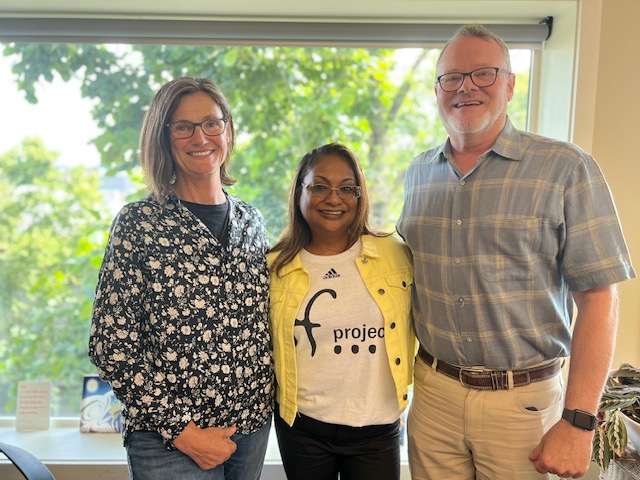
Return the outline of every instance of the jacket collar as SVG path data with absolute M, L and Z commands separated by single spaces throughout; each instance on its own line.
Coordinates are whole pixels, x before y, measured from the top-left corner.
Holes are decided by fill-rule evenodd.
M 378 247 L 372 235 L 361 235 L 362 249 L 361 256 L 364 258 L 378 258 L 380 255 Z M 293 258 L 291 262 L 283 266 L 279 275 L 284 276 L 294 271 L 303 269 L 300 252 Z

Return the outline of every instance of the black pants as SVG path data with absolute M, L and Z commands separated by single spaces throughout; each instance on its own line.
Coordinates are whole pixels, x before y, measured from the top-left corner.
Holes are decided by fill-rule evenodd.
M 360 427 L 354 427 L 324 423 L 303 415 L 298 415 L 292 427 L 286 424 L 277 411 L 274 416 L 277 438 L 285 472 L 289 480 L 375 480 L 400 480 L 400 424 L 399 420 L 391 424 Z

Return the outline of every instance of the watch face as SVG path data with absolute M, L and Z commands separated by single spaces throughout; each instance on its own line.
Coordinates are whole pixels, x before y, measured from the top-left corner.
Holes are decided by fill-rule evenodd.
M 592 415 L 582 411 L 576 410 L 575 413 L 573 423 L 576 426 L 585 430 L 593 430 L 595 427 L 597 422 L 596 417 Z

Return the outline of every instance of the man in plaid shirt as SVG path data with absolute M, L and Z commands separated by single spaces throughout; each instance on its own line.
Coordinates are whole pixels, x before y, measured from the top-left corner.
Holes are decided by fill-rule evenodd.
M 413 252 L 415 275 L 413 305 L 414 322 L 421 349 L 416 362 L 414 396 L 408 420 L 410 466 L 413 479 L 540 479 L 555 475 L 578 478 L 588 470 L 596 409 L 611 361 L 617 322 L 616 282 L 635 277 L 609 189 L 595 160 L 576 146 L 516 130 L 506 114 L 516 78 L 511 72 L 508 48 L 500 39 L 479 24 L 462 27 L 440 53 L 435 89 L 440 115 L 450 137 L 443 145 L 418 155 L 407 170 L 405 182 L 405 205 L 397 228 Z M 566 388 L 560 372 L 564 357 L 572 356 Z M 572 329 L 574 302 L 578 312 Z

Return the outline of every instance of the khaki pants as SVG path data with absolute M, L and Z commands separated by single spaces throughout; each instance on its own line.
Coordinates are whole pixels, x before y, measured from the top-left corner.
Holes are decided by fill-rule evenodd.
M 438 372 L 418 357 L 416 361 L 415 372 L 414 394 L 407 421 L 408 446 L 411 475 L 413 480 L 534 480 L 558 478 L 554 475 L 540 475 L 527 457 L 538 444 L 543 434 L 560 419 L 563 406 L 563 381 L 561 373 L 547 380 L 508 390 L 491 391 L 472 389 L 463 386 L 457 381 Z

